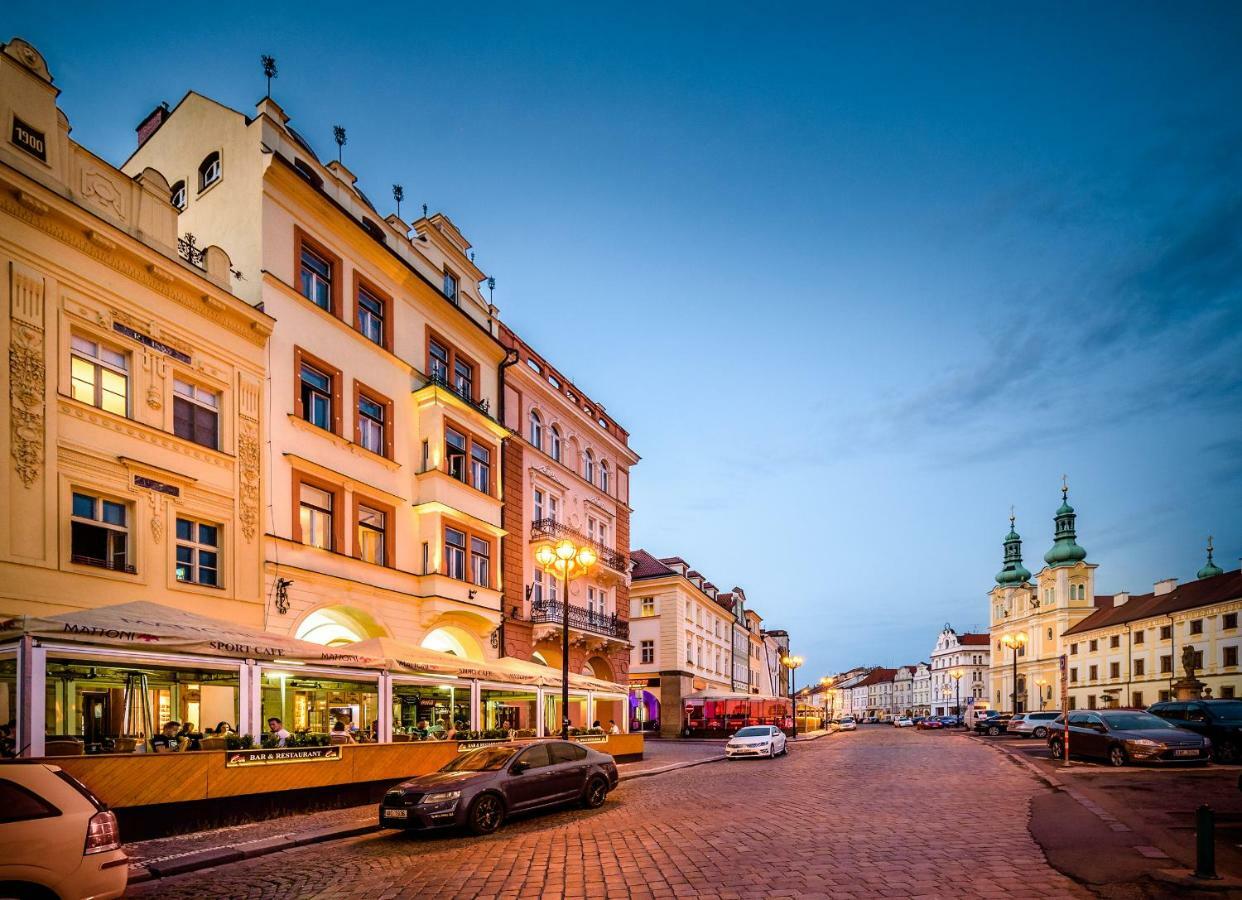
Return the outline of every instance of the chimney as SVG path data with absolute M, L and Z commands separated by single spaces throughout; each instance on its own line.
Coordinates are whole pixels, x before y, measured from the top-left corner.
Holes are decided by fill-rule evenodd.
M 1121 592 L 1113 595 L 1113 607 L 1118 607 L 1124 605 L 1129 600 L 1130 596 L 1129 592 Z
M 167 102 L 161 102 L 137 127 L 137 147 L 143 146 L 147 141 L 162 125 L 170 115 L 169 107 Z
M 1174 578 L 1168 578 L 1154 583 L 1154 595 L 1161 595 L 1170 593 L 1176 588 L 1178 579 Z

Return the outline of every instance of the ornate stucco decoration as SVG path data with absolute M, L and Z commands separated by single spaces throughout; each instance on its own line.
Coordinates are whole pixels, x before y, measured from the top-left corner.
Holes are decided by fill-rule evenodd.
M 241 531 L 247 542 L 253 541 L 258 533 L 260 502 L 260 447 L 259 414 L 262 392 L 261 384 L 244 379 L 240 384 L 238 414 L 238 479 L 239 485 L 238 500 Z
M 11 274 L 11 311 L 12 325 L 9 352 L 11 416 L 11 451 L 16 471 L 26 488 L 31 488 L 42 472 L 45 458 L 45 412 L 46 366 L 44 346 L 44 280 L 37 273 L 13 262 Z

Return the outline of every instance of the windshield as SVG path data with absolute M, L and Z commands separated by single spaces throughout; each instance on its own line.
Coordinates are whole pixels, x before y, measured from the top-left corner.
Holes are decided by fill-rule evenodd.
M 848 716 L 841 719 L 842 723 L 854 723 L 855 721 L 854 717 Z
M 494 771 L 502 769 L 515 752 L 514 748 L 507 747 L 492 746 L 465 752 L 459 755 L 441 768 L 440 772 L 475 771 Z
M 1242 701 L 1219 701 L 1207 704 L 1207 709 L 1212 718 L 1216 719 L 1233 720 L 1242 720 Z
M 1135 712 L 1106 716 L 1105 720 L 1110 730 L 1142 730 L 1175 729 L 1173 725 L 1153 715 L 1143 712 Z
M 771 733 L 768 727 L 744 727 L 737 732 L 735 736 L 744 738 L 749 737 L 768 737 Z

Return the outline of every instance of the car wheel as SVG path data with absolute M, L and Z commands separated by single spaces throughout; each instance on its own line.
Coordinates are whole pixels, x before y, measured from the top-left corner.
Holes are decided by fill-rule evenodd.
M 57 900 L 57 895 L 52 891 L 42 886 L 23 882 L 0 882 L 0 898 L 13 898 L 13 900 Z
M 788 751 L 788 743 L 787 741 L 782 745 L 782 749 L 780 753 L 781 756 L 786 756 Z
M 987 730 L 987 734 L 991 736 L 996 736 L 1000 734 L 1000 729 L 996 726 L 989 726 Z
M 1051 754 L 1053 758 L 1058 759 L 1063 758 L 1064 754 L 1064 744 L 1060 738 L 1054 738 L 1049 743 Z
M 599 808 L 605 802 L 608 791 L 607 782 L 602 778 L 597 776 L 590 779 L 587 784 L 582 799 L 582 805 L 589 809 Z
M 1113 745 L 1108 752 L 1108 760 L 1111 765 L 1115 767 L 1122 767 L 1126 765 L 1127 761 L 1126 755 L 1123 748 L 1119 745 Z
M 468 816 L 469 827 L 474 834 L 483 835 L 495 832 L 500 826 L 504 817 L 504 809 L 503 804 L 499 797 L 494 794 L 487 793 L 479 796 L 472 805 Z
M 1033 737 L 1037 739 L 1042 739 L 1046 738 L 1047 734 L 1047 729 L 1041 726 L 1036 728 L 1033 733 Z
M 1216 744 L 1213 750 L 1213 758 L 1217 763 L 1226 764 L 1233 764 L 1238 762 L 1239 758 L 1239 750 L 1236 743 L 1229 741 L 1223 741 Z

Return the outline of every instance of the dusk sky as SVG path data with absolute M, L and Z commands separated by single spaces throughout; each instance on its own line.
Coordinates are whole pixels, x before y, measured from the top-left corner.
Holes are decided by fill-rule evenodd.
M 1012 503 L 1028 569 L 1041 568 L 1065 472 L 1099 593 L 1148 592 L 1157 578 L 1193 579 L 1212 533 L 1222 568 L 1237 569 L 1242 535 L 1242 4 L 1043 4 L 1020 11 L 995 4 L 869 7 L 640 4 L 584 17 L 585 5 L 300 4 L 297 16 L 267 6 L 129 7 L 122 16 L 24 2 L 8 8 L 4 35 L 29 39 L 47 58 L 78 141 L 118 166 L 134 148 L 134 127 L 162 99 L 174 104 L 191 88 L 248 113 L 264 92 L 259 54 L 278 58 L 273 95 L 325 159 L 335 123 L 348 128 L 344 159 L 381 212 L 391 212 L 390 184 L 403 183 L 407 219 L 423 203 L 448 214 L 474 244 L 505 320 L 626 427 L 642 460 L 633 473 L 633 546 L 685 558 L 722 589 L 740 585 L 769 628 L 787 628 L 806 663 L 799 682 L 857 664 L 903 664 L 927 658 L 942 625 L 984 626 Z

